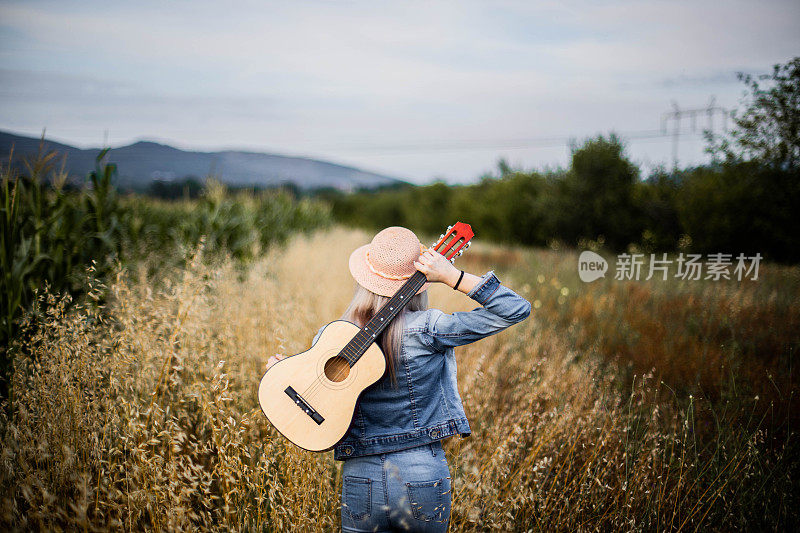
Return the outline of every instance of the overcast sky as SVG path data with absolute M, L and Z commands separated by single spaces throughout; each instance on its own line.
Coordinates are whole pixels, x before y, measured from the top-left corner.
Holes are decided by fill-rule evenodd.
M 744 90 L 735 72 L 762 73 L 800 53 L 800 1 L 654 1 L 398 2 L 266 2 L 172 1 L 147 2 L 0 1 L 0 129 L 38 136 L 45 127 L 49 138 L 81 146 L 120 145 L 144 138 L 191 149 L 237 148 L 318 157 L 419 182 L 440 178 L 453 182 L 474 180 L 504 156 L 515 166 L 540 169 L 568 163 L 569 149 L 564 139 L 617 131 L 629 137 L 628 154 L 646 168 L 671 161 L 670 138 L 636 135 L 661 128 L 661 116 L 675 102 L 682 108 L 705 107 L 713 95 L 718 105 L 735 108 Z M 704 161 L 701 136 L 681 136 L 678 155 L 682 164 Z

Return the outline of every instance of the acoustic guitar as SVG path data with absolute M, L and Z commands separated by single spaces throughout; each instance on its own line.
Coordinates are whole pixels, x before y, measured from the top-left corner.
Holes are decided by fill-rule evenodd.
M 363 328 L 344 320 L 333 321 L 325 326 L 317 341 L 309 350 L 281 360 L 268 369 L 260 381 L 258 399 L 262 410 L 272 425 L 285 437 L 299 447 L 311 451 L 323 451 L 331 449 L 346 433 L 351 423 L 358 398 L 363 391 L 382 377 L 386 369 L 385 355 L 375 341 L 390 322 L 428 280 L 423 273 L 416 271 Z M 469 247 L 473 232 L 468 224 L 457 222 L 431 247 L 451 261 Z

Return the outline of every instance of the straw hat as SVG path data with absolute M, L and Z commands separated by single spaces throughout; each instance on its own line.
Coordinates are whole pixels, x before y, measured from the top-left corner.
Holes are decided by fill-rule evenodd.
M 379 295 L 390 297 L 416 272 L 413 262 L 417 260 L 422 252 L 426 249 L 412 231 L 404 227 L 394 226 L 382 230 L 374 236 L 371 242 L 356 249 L 349 258 L 349 267 L 352 275 L 358 284 Z M 427 289 L 429 283 L 425 283 L 417 293 L 418 294 Z

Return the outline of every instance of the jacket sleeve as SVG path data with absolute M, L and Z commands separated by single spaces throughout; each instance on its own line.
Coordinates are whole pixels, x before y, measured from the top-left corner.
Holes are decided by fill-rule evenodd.
M 531 308 L 530 302 L 501 284 L 492 270 L 483 275 L 479 283 L 467 295 L 483 306 L 467 312 L 457 312 L 450 314 L 434 309 L 430 310 L 426 329 L 422 340 L 440 353 L 447 348 L 467 344 L 497 333 L 516 323 L 520 322 L 529 316 Z

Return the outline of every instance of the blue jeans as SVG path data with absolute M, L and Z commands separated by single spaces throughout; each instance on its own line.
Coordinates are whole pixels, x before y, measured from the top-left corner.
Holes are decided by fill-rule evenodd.
M 379 532 L 400 531 L 443 532 L 447 530 L 451 507 L 451 480 L 447 461 L 440 441 L 434 443 L 394 452 L 358 457 L 344 461 L 341 507 L 342 531 L 347 532 Z

